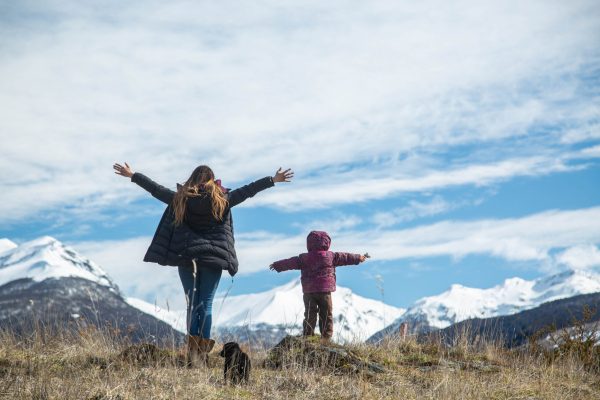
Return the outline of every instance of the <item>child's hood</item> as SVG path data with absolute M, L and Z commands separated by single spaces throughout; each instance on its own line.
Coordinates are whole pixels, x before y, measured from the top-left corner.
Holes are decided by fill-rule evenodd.
M 322 231 L 311 231 L 307 237 L 307 247 L 308 251 L 326 251 L 329 249 L 331 242 L 331 238 L 326 232 Z

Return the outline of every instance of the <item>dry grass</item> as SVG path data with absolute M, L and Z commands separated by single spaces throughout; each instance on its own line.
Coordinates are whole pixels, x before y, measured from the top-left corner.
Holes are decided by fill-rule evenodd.
M 247 385 L 233 386 L 224 384 L 222 373 L 223 360 L 216 355 L 219 347 L 211 354 L 210 367 L 194 369 L 179 366 L 180 349 L 161 349 L 147 363 L 124 359 L 119 356 L 128 345 L 113 337 L 92 330 L 73 335 L 47 336 L 37 335 L 29 340 L 19 340 L 6 332 L 0 336 L 0 399 L 121 399 L 387 399 L 600 399 L 600 377 L 574 357 L 548 358 L 541 353 L 535 354 L 525 351 L 508 351 L 490 343 L 478 343 L 476 347 L 459 340 L 453 347 L 444 347 L 438 343 L 418 344 L 413 341 L 387 341 L 377 346 L 358 344 L 344 347 L 365 360 L 376 362 L 386 367 L 386 373 L 350 373 L 312 364 L 290 363 L 277 370 L 262 367 L 267 353 L 250 353 L 253 363 L 251 382 Z

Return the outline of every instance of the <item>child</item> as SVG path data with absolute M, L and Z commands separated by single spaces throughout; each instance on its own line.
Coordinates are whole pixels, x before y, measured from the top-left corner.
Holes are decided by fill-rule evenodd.
M 279 272 L 295 269 L 301 270 L 301 279 L 305 309 L 303 325 L 303 336 L 313 336 L 318 313 L 319 319 L 319 327 L 323 341 L 327 341 L 333 336 L 333 322 L 331 292 L 336 291 L 336 281 L 335 266 L 356 265 L 363 262 L 368 258 L 368 254 L 363 255 L 347 253 L 333 252 L 329 251 L 331 241 L 330 237 L 326 232 L 318 231 L 311 231 L 307 238 L 307 252 L 291 258 L 277 261 L 270 265 L 270 269 Z

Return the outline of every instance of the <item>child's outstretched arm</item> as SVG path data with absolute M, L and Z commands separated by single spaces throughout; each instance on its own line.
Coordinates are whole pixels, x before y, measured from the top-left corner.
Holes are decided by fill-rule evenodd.
M 270 270 L 274 270 L 278 272 L 281 272 L 289 270 L 297 270 L 301 269 L 301 264 L 300 257 L 296 256 L 286 259 L 280 260 L 275 262 L 270 265 Z
M 357 265 L 365 261 L 368 255 L 363 255 L 351 253 L 335 252 L 333 262 L 334 266 Z

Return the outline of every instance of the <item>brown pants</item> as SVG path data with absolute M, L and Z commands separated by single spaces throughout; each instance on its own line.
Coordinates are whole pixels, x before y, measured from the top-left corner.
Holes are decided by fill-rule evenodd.
M 318 293 L 305 293 L 303 297 L 305 308 L 303 327 L 303 336 L 310 336 L 314 335 L 315 327 L 318 314 L 319 320 L 319 327 L 322 337 L 328 339 L 332 337 L 333 333 L 332 297 L 330 292 L 322 292 Z

